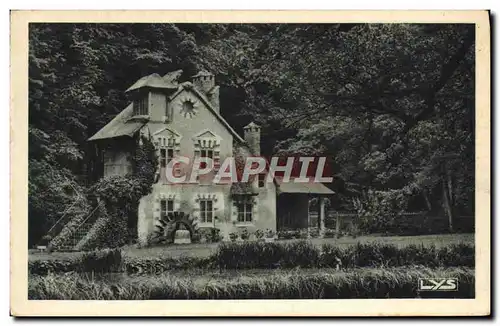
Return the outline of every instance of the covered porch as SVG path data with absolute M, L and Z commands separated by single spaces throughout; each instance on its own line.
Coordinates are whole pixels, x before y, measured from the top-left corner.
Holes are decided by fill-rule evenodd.
M 321 235 L 325 228 L 325 220 L 326 214 L 325 199 L 335 194 L 334 192 L 321 183 L 296 183 L 291 182 L 287 183 L 279 183 L 277 202 L 277 231 L 286 230 L 309 229 L 312 227 L 310 217 L 310 200 L 314 198 L 318 198 L 318 213 L 317 226 Z

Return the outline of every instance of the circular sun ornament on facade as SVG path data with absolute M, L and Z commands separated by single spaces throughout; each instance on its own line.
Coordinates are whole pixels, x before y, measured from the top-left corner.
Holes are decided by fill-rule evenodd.
M 186 118 L 194 118 L 196 115 L 198 111 L 199 103 L 197 100 L 191 98 L 185 97 L 180 100 L 180 109 L 181 115 L 182 115 Z

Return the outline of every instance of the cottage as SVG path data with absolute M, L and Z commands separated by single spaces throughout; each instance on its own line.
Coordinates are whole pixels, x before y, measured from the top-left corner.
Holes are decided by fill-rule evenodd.
M 134 137 L 141 134 L 152 138 L 159 156 L 158 178 L 151 193 L 140 200 L 137 226 L 139 243 L 145 243 L 151 234 L 177 213 L 182 213 L 186 221 L 174 225 L 175 229 L 183 225 L 188 228 L 218 228 L 226 239 L 231 232 L 245 228 L 251 233 L 258 229 L 275 231 L 279 228 L 307 228 L 309 224 L 308 204 L 310 196 L 321 196 L 319 200 L 334 193 L 321 183 L 307 184 L 284 183 L 277 178 L 272 182 L 264 182 L 265 172 L 247 182 L 227 183 L 205 183 L 201 177 L 198 183 L 171 183 L 165 176 L 167 165 L 178 156 L 193 157 L 206 157 L 213 160 L 213 169 L 216 173 L 222 161 L 229 157 L 236 159 L 260 155 L 261 134 L 259 126 L 252 121 L 243 129 L 243 138 L 232 128 L 220 114 L 219 91 L 213 73 L 201 72 L 194 76 L 190 82 L 178 83 L 182 71 L 175 71 L 162 76 L 154 74 L 141 78 L 126 90 L 132 102 L 111 121 L 88 140 L 98 143 L 104 152 L 104 176 L 127 173 L 131 171 L 130 155 Z M 322 203 L 319 214 L 320 227 L 324 227 L 324 206 Z

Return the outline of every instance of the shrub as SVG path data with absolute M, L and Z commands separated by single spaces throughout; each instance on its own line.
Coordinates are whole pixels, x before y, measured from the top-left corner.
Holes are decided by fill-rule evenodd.
M 239 235 L 233 232 L 231 232 L 230 234 L 229 232 L 229 237 L 232 242 L 233 240 L 233 242 L 237 240 L 238 236 Z
M 262 239 L 264 236 L 264 232 L 262 230 L 258 229 L 254 232 L 255 239 L 256 238 L 258 240 Z
M 336 234 L 336 231 L 332 229 L 325 229 L 323 235 L 324 238 L 335 238 Z
M 120 249 L 106 249 L 102 250 L 97 250 L 83 253 L 82 255 L 76 258 L 68 260 L 46 260 L 28 261 L 28 270 L 29 274 L 40 275 L 45 275 L 55 273 L 80 272 L 105 273 L 122 271 L 122 255 Z
M 277 232 L 278 239 L 283 239 L 287 240 L 290 239 L 294 239 L 296 231 L 290 231 L 282 230 Z
M 249 238 L 249 233 L 247 229 L 245 227 L 245 230 L 244 228 L 240 234 L 240 238 L 243 240 L 248 240 Z
M 28 261 L 28 271 L 30 275 L 45 275 L 55 273 L 64 273 L 73 271 L 77 270 L 78 264 L 71 260 L 39 260 L 35 261 Z
M 220 245 L 215 255 L 214 260 L 218 267 L 224 269 L 272 268 L 313 267 L 318 264 L 319 256 L 319 249 L 309 242 L 301 241 L 286 244 L 254 242 L 237 244 L 229 243 Z
M 105 273 L 118 272 L 122 271 L 122 254 L 120 249 L 106 249 L 102 250 L 98 250 L 89 252 L 85 252 L 80 259 L 79 266 L 79 272 L 88 272 Z
M 222 240 L 222 236 L 220 234 L 220 229 L 219 229 L 211 227 L 209 228 L 200 228 L 198 232 L 199 239 L 204 238 L 208 243 L 215 242 L 219 242 Z
M 125 261 L 124 268 L 127 274 L 137 275 L 150 274 L 160 274 L 170 270 L 182 270 L 201 269 L 214 268 L 213 260 L 211 257 L 207 258 L 189 257 L 182 257 L 180 258 L 149 258 L 129 259 Z
M 276 232 L 270 229 L 266 229 L 265 233 L 265 237 L 268 238 L 274 238 L 274 237 L 276 234 Z

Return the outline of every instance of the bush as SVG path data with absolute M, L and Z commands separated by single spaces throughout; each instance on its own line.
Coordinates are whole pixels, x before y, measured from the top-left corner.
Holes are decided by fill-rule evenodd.
M 262 239 L 264 236 L 264 232 L 262 230 L 258 229 L 254 232 L 255 239 L 256 238 L 258 240 Z
M 220 233 L 220 229 L 211 227 L 209 228 L 200 228 L 198 232 L 198 236 L 201 238 L 205 238 L 206 242 L 213 243 L 219 242 L 222 241 L 222 237 Z
M 120 249 L 105 249 L 103 250 L 98 250 L 89 252 L 85 252 L 80 259 L 79 266 L 79 272 L 88 272 L 103 273 L 122 272 L 122 254 Z
M 97 250 L 89 252 L 85 252 L 79 257 L 69 260 L 46 260 L 28 261 L 28 270 L 29 274 L 40 275 L 45 275 L 55 273 L 80 272 L 90 272 L 101 273 L 118 272 L 122 271 L 122 255 L 119 249 L 107 249 L 103 250 Z
M 182 270 L 201 269 L 214 268 L 211 258 L 184 257 L 180 258 L 157 258 L 129 259 L 125 261 L 124 268 L 127 274 L 135 275 L 152 274 L 160 274 L 170 270 Z
M 367 269 L 342 272 L 301 273 L 300 270 L 288 272 L 276 272 L 264 274 L 238 276 L 233 278 L 221 277 L 211 279 L 210 282 L 196 282 L 196 276 L 180 276 L 166 275 L 137 278 L 123 278 L 112 280 L 79 275 L 45 276 L 31 276 L 28 281 L 28 299 L 33 300 L 151 300 L 174 299 L 337 299 L 360 298 L 414 298 L 427 296 L 457 298 L 474 298 L 475 290 L 475 279 L 474 270 L 461 268 L 445 269 L 430 269 L 426 268 L 412 269 Z M 429 277 L 441 278 L 445 277 L 456 278 L 460 280 L 458 291 L 440 292 L 418 292 L 416 285 L 419 279 Z
M 75 261 L 71 260 L 39 260 L 35 261 L 28 261 L 28 271 L 30 275 L 46 275 L 54 273 L 65 273 L 78 270 L 78 265 Z
M 219 246 L 217 251 L 214 256 L 215 264 L 222 269 L 238 269 L 261 268 L 275 268 L 312 267 L 316 266 L 319 258 L 319 252 L 318 248 L 309 242 L 300 241 L 286 244 L 274 243 L 253 242 L 237 243 L 224 243 Z

